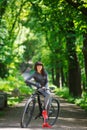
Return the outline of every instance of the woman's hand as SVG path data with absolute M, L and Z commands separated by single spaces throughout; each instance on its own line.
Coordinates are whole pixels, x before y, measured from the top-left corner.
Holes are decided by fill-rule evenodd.
M 46 90 L 46 87 L 43 86 L 42 89 L 45 90 Z

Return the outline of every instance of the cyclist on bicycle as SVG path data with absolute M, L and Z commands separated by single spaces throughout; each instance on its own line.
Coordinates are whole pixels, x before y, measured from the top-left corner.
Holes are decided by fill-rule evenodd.
M 45 70 L 43 65 L 42 62 L 38 62 L 40 61 L 36 62 L 34 66 L 34 70 L 35 70 L 33 74 L 31 75 L 30 76 L 26 81 L 28 83 L 33 77 L 35 81 L 38 86 L 38 90 L 44 97 L 45 110 L 42 112 L 43 117 L 44 115 L 44 111 L 45 113 L 46 118 L 48 118 L 47 111 L 49 103 L 51 99 L 51 96 L 48 85 L 48 76 L 46 70 Z M 46 123 L 45 125 L 48 127 L 50 127 L 49 124 Z

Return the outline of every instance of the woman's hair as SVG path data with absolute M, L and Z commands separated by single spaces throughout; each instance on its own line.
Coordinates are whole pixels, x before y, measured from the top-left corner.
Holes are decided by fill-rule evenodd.
M 44 69 L 44 66 L 42 62 L 38 61 L 39 62 L 36 62 L 34 66 L 34 70 L 37 71 L 37 65 L 41 65 L 42 67 L 41 73 L 42 75 L 46 75 L 46 73 Z

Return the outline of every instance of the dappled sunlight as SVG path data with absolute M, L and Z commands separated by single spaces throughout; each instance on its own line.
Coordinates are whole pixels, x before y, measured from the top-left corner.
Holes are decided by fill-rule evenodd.
M 58 130 L 86 130 L 87 128 L 87 117 L 85 112 L 77 106 L 76 106 L 73 104 L 68 103 L 64 100 L 60 98 L 60 112 L 59 117 L 55 124 L 51 129 Z M 4 116 L 2 117 L 0 117 L 0 129 L 3 129 L 1 128 L 8 130 L 9 128 L 9 130 L 13 129 L 11 130 L 17 130 L 15 129 L 19 130 L 21 129 L 20 126 L 20 122 L 21 118 L 25 103 L 26 103 L 27 99 L 27 98 L 25 99 L 20 103 L 12 107 L 7 108 L 4 112 Z M 43 130 L 42 125 L 43 122 L 42 119 L 38 119 L 36 120 L 32 119 L 31 124 L 30 122 L 29 128 L 25 129 L 24 127 L 23 130 L 35 130 L 33 129 L 38 130 Z M 45 130 L 48 130 L 48 128 L 45 128 Z
M 60 117 L 70 118 L 77 119 L 87 120 L 87 112 L 83 109 L 79 108 L 81 107 L 74 105 L 76 104 L 69 103 L 64 100 L 60 98 L 60 106 L 61 110 L 60 113 Z M 79 113 L 80 113 L 80 114 L 79 115 Z
M 87 121 L 87 119 L 78 119 L 78 120 L 75 118 L 67 118 L 61 117 L 58 119 L 65 121 L 74 122 L 74 121 L 82 122 Z M 76 122 L 76 123 L 77 123 L 78 122 Z

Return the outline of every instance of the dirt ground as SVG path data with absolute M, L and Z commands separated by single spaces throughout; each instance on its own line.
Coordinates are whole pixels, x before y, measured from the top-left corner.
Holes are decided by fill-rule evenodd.
M 60 103 L 60 112 L 59 117 L 56 123 L 51 129 L 58 130 L 87 130 L 87 112 L 84 111 L 84 110 L 77 106 L 73 104 L 69 103 L 67 103 L 64 99 L 60 98 L 59 97 Z M 25 128 L 21 128 L 20 125 L 21 116 L 23 111 L 24 106 L 26 101 L 26 98 L 23 102 L 15 106 L 11 107 L 9 107 L 3 110 L 1 115 L 0 116 L 0 129 L 9 130 L 7 129 L 11 130 L 15 130 L 19 129 L 21 130 L 21 129 L 25 130 Z M 31 130 L 35 129 L 36 130 L 41 130 L 45 128 L 42 128 L 42 120 L 40 119 L 36 119 L 38 120 L 34 120 L 32 125 L 30 126 L 31 127 L 26 129 L 30 130 L 31 128 Z M 46 127 L 45 130 L 47 129 Z

